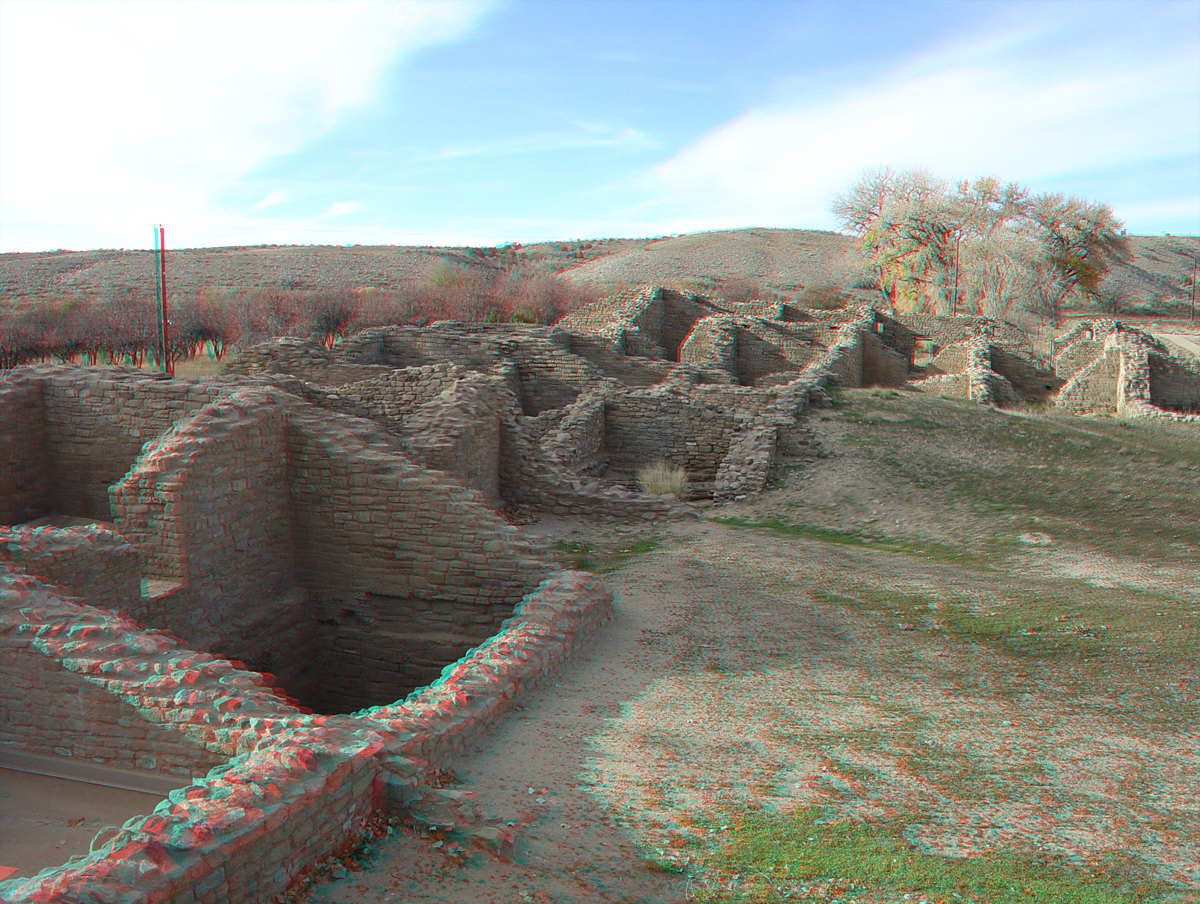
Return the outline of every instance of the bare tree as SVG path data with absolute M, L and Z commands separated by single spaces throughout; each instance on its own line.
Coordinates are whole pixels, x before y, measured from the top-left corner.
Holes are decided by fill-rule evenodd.
M 1059 195 L 1032 195 L 1019 185 L 987 177 L 950 185 L 922 171 L 899 173 L 885 169 L 867 171 L 851 189 L 835 198 L 831 209 L 842 225 L 857 235 L 864 268 L 877 272 L 879 285 L 896 309 L 950 313 L 960 311 L 1010 319 L 1030 314 L 1055 317 L 1071 294 L 1097 295 L 1099 282 L 1111 261 L 1127 259 L 1129 252 L 1123 231 L 1109 207 Z

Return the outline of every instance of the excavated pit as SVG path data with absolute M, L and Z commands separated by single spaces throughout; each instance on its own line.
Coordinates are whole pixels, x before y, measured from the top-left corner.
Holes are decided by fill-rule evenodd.
M 468 603 L 457 600 L 404 598 L 368 593 L 351 608 L 343 606 L 323 613 L 317 605 L 303 630 L 308 638 L 307 648 L 272 648 L 242 662 L 249 670 L 271 675 L 280 689 L 301 706 L 323 715 L 349 714 L 367 708 L 396 703 L 437 680 L 443 671 L 500 631 L 513 606 Z

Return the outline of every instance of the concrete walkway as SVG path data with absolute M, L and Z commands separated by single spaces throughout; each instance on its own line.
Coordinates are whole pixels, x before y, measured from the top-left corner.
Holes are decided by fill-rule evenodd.
M 1152 333 L 1157 338 L 1165 340 L 1178 346 L 1193 356 L 1200 357 L 1200 333 L 1193 333 L 1189 334 L 1179 333 Z

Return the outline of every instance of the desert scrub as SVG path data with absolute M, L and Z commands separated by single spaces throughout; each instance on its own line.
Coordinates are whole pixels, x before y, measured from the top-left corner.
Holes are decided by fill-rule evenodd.
M 643 492 L 655 495 L 673 494 L 679 499 L 684 499 L 687 493 L 687 475 L 684 469 L 671 467 L 667 462 L 660 460 L 654 464 L 640 469 L 637 473 L 636 479 Z

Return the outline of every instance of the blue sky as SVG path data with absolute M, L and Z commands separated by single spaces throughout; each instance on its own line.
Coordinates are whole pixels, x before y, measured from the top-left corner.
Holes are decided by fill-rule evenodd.
M 1133 2 L 661 2 L 558 0 L 429 3 L 213 2 L 4 2 L 0 14 L 0 251 L 149 247 L 154 223 L 165 223 L 169 248 L 243 244 L 472 244 L 667 234 L 754 226 L 833 229 L 829 200 L 871 166 L 922 167 L 949 180 L 984 175 L 1109 203 L 1132 233 L 1200 234 L 1200 2 Z

